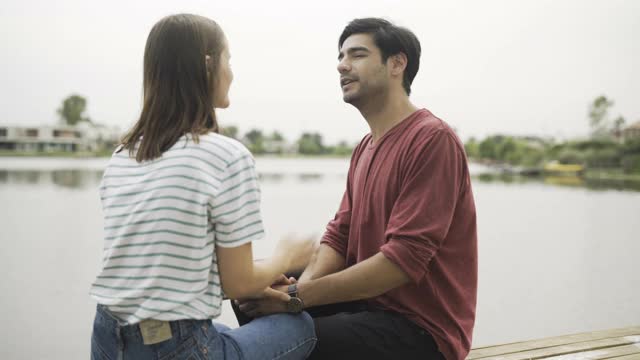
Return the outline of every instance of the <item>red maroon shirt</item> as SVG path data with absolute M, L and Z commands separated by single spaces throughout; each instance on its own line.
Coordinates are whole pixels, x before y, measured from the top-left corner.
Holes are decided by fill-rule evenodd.
M 322 241 L 344 256 L 348 267 L 381 252 L 407 274 L 413 281 L 370 300 L 370 306 L 400 313 L 429 332 L 435 340 L 441 353 L 449 360 L 465 359 L 470 349 L 475 316 L 477 285 L 477 248 L 476 215 L 467 162 L 463 146 L 451 128 L 427 110 L 423 109 L 417 111 L 390 130 L 374 144 L 369 133 L 354 150 L 348 174 L 347 188 L 336 216 L 328 225 Z

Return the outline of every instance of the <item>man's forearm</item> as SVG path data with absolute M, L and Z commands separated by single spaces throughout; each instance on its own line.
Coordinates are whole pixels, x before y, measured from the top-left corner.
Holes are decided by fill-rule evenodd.
M 405 272 L 385 257 L 381 252 L 372 257 L 341 271 L 318 278 L 305 279 L 301 277 L 298 286 L 298 292 L 306 307 L 358 300 L 371 298 L 382 294 L 394 288 L 408 283 L 410 279 Z
M 309 264 L 298 280 L 299 281 L 307 281 L 317 279 L 324 276 L 335 273 L 344 269 L 345 267 L 345 258 L 332 248 L 325 244 L 321 244 L 313 255 Z

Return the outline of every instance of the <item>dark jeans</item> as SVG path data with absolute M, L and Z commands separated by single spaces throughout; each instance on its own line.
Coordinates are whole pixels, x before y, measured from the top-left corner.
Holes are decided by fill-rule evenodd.
M 325 359 L 334 360 L 349 359 L 400 359 L 445 360 L 438 350 L 436 343 L 428 332 L 399 314 L 387 311 L 369 309 L 365 302 L 353 302 L 328 305 L 305 309 L 314 319 L 317 341 L 316 346 L 308 359 Z M 232 305 L 240 326 L 253 320 L 240 311 L 232 301 Z

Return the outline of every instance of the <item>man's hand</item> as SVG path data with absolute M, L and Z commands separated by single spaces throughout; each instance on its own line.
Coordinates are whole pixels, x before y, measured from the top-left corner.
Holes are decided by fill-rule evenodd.
M 260 299 L 253 299 L 237 301 L 236 303 L 241 311 L 247 315 L 254 318 L 268 315 L 276 313 L 282 313 L 287 312 L 287 303 L 291 297 L 287 293 L 288 285 L 295 282 L 295 278 L 288 278 L 284 277 L 284 281 L 282 278 L 277 282 L 281 284 L 279 285 L 274 284 L 271 288 L 267 288 Z
M 239 304 L 239 309 L 245 314 L 250 317 L 255 318 L 272 314 L 279 313 L 283 313 L 287 312 L 287 303 L 279 300 L 273 299 L 263 299 L 261 300 L 253 300 L 242 303 Z

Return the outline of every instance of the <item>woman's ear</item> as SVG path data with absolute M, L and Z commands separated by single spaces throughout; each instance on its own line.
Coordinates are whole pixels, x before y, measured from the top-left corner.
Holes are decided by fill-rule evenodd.
M 211 56 L 209 55 L 205 55 L 205 64 L 207 72 L 207 76 L 209 76 L 212 70 L 212 65 L 213 67 Z

